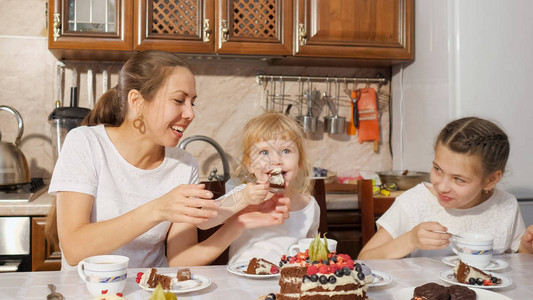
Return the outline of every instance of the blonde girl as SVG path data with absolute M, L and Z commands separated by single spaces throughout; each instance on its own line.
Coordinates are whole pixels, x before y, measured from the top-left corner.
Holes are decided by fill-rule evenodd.
M 276 112 L 267 112 L 249 121 L 244 128 L 241 145 L 242 159 L 237 171 L 241 178 L 250 182 L 236 187 L 224 197 L 230 201 L 258 204 L 268 199 L 290 198 L 290 210 L 289 217 L 283 224 L 272 226 L 245 230 L 230 246 L 230 263 L 240 261 L 247 262 L 253 257 L 260 257 L 274 262 L 279 260 L 282 255 L 287 253 L 288 246 L 295 243 L 302 238 L 315 236 L 318 232 L 320 209 L 315 199 L 309 193 L 311 185 L 309 180 L 310 168 L 304 146 L 304 135 L 299 125 L 292 117 Z M 279 194 L 274 193 L 270 190 L 268 182 L 271 170 L 281 168 L 286 188 Z

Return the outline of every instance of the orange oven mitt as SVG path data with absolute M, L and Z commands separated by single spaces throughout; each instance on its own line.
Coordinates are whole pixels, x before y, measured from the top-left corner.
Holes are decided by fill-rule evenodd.
M 377 101 L 376 91 L 372 88 L 365 88 L 360 90 L 360 97 L 357 103 L 357 107 L 359 118 L 359 127 L 358 129 L 359 143 L 362 143 L 364 141 L 375 141 L 375 147 L 380 140 L 380 133 L 378 116 Z M 376 146 L 374 151 L 378 151 L 377 150 Z

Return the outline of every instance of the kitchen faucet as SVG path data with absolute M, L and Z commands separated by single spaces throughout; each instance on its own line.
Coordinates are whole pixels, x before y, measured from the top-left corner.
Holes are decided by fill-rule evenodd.
M 229 163 L 224 152 L 222 148 L 216 141 L 209 137 L 201 135 L 196 135 L 187 138 L 180 142 L 178 146 L 182 149 L 185 150 L 187 145 L 191 142 L 194 141 L 203 141 L 208 143 L 212 145 L 216 150 L 221 158 L 223 167 L 223 179 L 226 183 L 230 178 L 229 167 Z

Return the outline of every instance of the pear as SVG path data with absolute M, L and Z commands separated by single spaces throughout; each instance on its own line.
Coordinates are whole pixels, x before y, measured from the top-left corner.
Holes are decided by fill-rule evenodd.
M 324 233 L 323 241 L 323 243 L 320 237 L 320 235 L 316 236 L 315 236 L 314 240 L 310 243 L 309 250 L 309 257 L 311 261 L 311 262 L 323 260 L 324 261 L 328 260 L 328 255 L 330 252 L 328 249 L 328 243 L 326 237 Z

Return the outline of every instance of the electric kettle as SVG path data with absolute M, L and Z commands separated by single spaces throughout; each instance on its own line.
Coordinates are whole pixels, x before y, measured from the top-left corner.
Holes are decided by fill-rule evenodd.
M 22 118 L 18 111 L 11 107 L 3 105 L 0 105 L 0 110 L 4 110 L 9 112 L 15 116 L 18 124 L 18 133 L 14 144 L 7 142 L 1 140 L 2 136 L 0 131 L 0 186 L 16 185 L 23 184 L 30 182 L 30 174 L 27 161 L 22 151 L 18 148 L 24 129 Z

